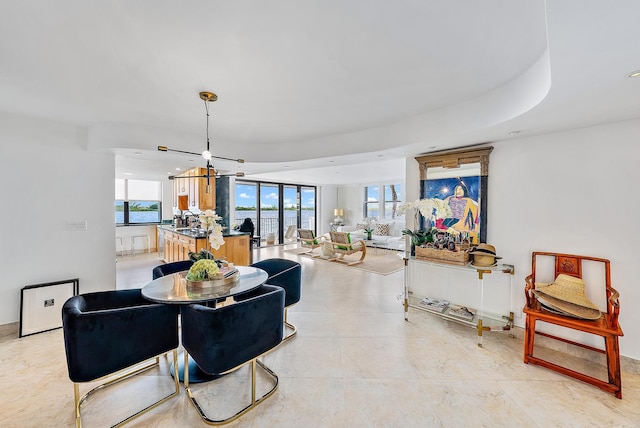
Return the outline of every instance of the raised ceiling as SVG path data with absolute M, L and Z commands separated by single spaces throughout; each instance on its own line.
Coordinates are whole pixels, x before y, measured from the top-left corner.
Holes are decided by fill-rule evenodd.
M 88 127 L 89 149 L 116 152 L 117 176 L 128 173 L 141 177 L 166 175 L 177 167 L 205 166 L 200 158 L 156 152 L 157 144 L 201 153 L 205 146 L 205 109 L 197 93 L 203 90 L 216 92 L 220 99 L 210 106 L 212 151 L 221 156 L 246 158 L 247 163 L 239 169 L 258 178 L 324 184 L 367 182 L 397 178 L 406 157 L 435 150 L 524 137 L 594 124 L 640 117 L 640 78 L 626 78 L 627 73 L 640 68 L 640 1 L 620 0 L 612 3 L 595 0 L 503 0 L 471 1 L 400 0 L 234 1 L 196 0 L 177 2 L 152 0 L 112 1 L 61 0 L 53 2 L 7 0 L 0 3 L 0 109 L 4 111 Z M 234 172 L 238 165 L 217 161 L 217 168 Z

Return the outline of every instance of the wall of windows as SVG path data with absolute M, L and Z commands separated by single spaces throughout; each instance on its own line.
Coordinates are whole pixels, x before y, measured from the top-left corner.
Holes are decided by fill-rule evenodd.
M 271 183 L 243 180 L 235 180 L 235 205 L 232 209 L 231 224 L 240 225 L 246 217 L 251 219 L 255 227 L 255 234 L 261 237 L 261 241 L 266 241 L 270 233 L 275 239 L 275 243 L 284 243 L 284 236 L 290 225 L 300 228 L 316 230 L 316 210 L 317 202 L 316 187 L 291 184 Z
M 393 184 L 373 185 L 364 187 L 363 217 L 374 217 L 380 219 L 389 219 L 393 220 L 405 217 L 397 215 L 397 209 L 404 201 L 404 189 L 401 183 L 395 183 Z
M 162 205 L 161 201 L 162 189 L 162 183 L 158 181 L 123 179 L 115 179 L 115 225 L 160 223 L 162 215 Z

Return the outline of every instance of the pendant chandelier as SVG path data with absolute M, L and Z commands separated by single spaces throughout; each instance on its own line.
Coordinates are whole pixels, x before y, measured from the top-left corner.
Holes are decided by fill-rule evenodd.
M 173 152 L 202 156 L 206 161 L 206 174 L 195 176 L 168 176 L 169 180 L 182 179 L 193 179 L 206 178 L 207 180 L 206 193 L 211 193 L 210 180 L 212 177 L 217 178 L 225 176 L 229 176 L 244 177 L 244 172 L 239 172 L 231 174 L 222 174 L 217 170 L 214 167 L 211 162 L 213 158 L 217 159 L 234 161 L 240 163 L 244 163 L 244 159 L 235 159 L 213 155 L 210 148 L 209 127 L 209 107 L 208 103 L 215 102 L 218 98 L 216 94 L 212 92 L 204 91 L 199 93 L 199 97 L 204 101 L 206 114 L 206 150 L 200 154 L 198 153 L 169 148 L 165 146 L 159 146 L 157 147 L 159 151 L 168 152 Z

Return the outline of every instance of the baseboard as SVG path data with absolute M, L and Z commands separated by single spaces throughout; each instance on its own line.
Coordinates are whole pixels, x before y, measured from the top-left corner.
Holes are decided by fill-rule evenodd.
M 3 324 L 5 325 L 0 325 L 0 338 L 18 337 L 19 335 L 19 322 L 13 322 L 15 323 Z

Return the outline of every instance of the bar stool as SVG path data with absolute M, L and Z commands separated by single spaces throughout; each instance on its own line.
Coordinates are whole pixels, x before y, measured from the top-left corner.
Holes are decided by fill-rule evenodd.
M 116 246 L 118 241 L 119 241 L 120 249 L 120 255 L 121 257 L 124 256 L 123 241 L 123 237 L 121 236 L 117 236 L 115 237 L 116 241 Z
M 150 253 L 150 238 L 148 234 L 144 234 L 142 235 L 132 235 L 131 238 L 131 255 L 135 255 L 135 239 L 138 238 L 146 238 L 147 242 L 147 252 Z

